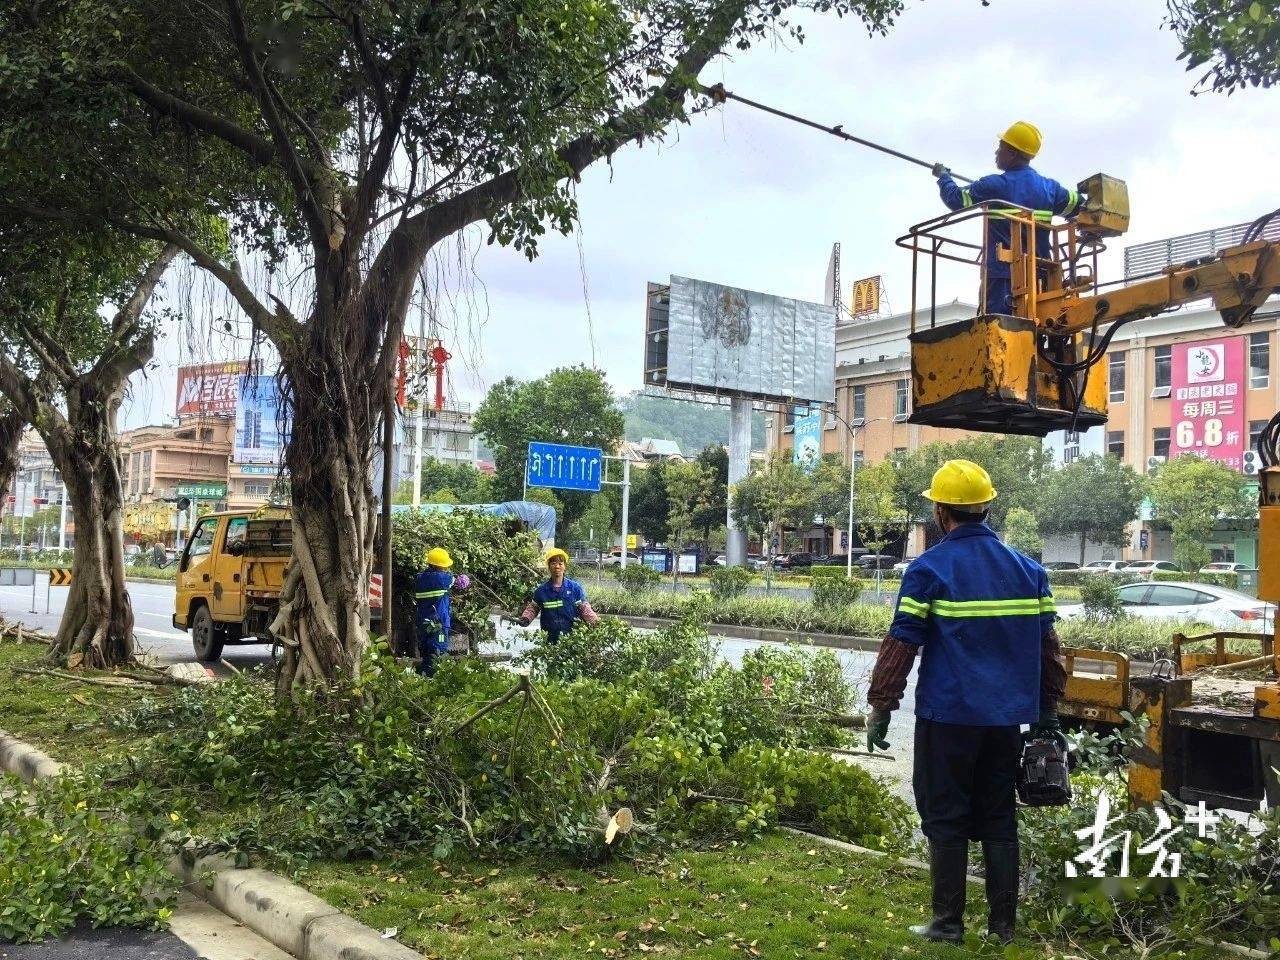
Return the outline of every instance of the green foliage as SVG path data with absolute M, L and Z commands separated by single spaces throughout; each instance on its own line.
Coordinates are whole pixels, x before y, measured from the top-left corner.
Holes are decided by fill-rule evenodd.
M 424 502 L 456 505 L 462 503 L 457 494 L 454 493 L 452 489 L 445 487 L 437 490 L 424 498 Z
M 614 516 L 609 496 L 602 494 L 598 494 L 591 497 L 583 514 L 572 524 L 568 527 L 568 541 L 575 546 L 586 545 L 603 552 L 608 550 L 614 538 Z
M 1209 584 L 1232 589 L 1239 589 L 1239 575 L 1233 572 L 1216 572 L 1202 573 L 1198 571 L 1192 572 L 1164 571 L 1157 570 L 1152 572 L 1151 579 L 1158 582 L 1189 582 Z
M 893 533 L 905 527 L 908 519 L 907 513 L 896 500 L 895 493 L 898 482 L 898 472 L 893 461 L 883 460 L 875 464 L 858 469 L 855 476 L 855 521 L 864 545 L 877 554 L 886 546 Z
M 625 435 L 627 440 L 638 442 L 646 438 L 673 440 L 679 444 L 681 451 L 687 455 L 696 450 L 704 450 L 711 446 L 719 448 L 729 443 L 730 416 L 728 408 L 721 404 L 703 404 L 688 400 L 646 394 L 637 391 L 620 398 L 618 405 L 625 417 Z M 765 442 L 765 417 L 763 413 L 752 412 L 752 449 L 762 449 Z
M 142 786 L 111 790 L 95 776 L 70 774 L 27 785 L 8 775 L 0 776 L 0 941 L 31 942 L 58 936 L 83 919 L 97 926 L 161 927 L 167 922 L 176 901 L 177 881 L 164 867 L 183 816 Z
M 1148 660 L 1172 656 L 1172 635 L 1180 632 L 1186 635 L 1194 635 L 1210 629 L 1203 625 L 1186 622 L 1123 616 L 1115 619 L 1100 619 L 1095 617 L 1083 616 L 1058 621 L 1057 632 L 1063 645 L 1075 647 L 1106 650 L 1124 653 L 1139 659 Z M 1256 642 L 1251 645 L 1245 640 L 1238 645 L 1242 651 L 1256 649 Z
M 467 633 L 475 644 L 493 638 L 494 628 L 488 617 L 493 604 L 510 610 L 525 599 L 539 581 L 541 564 L 535 535 L 529 532 L 514 533 L 509 521 L 475 510 L 459 509 L 448 513 L 407 511 L 393 514 L 393 598 L 396 623 L 413 624 L 415 577 L 425 566 L 426 551 L 437 546 L 447 549 L 454 561 L 453 573 L 466 573 L 474 584 L 469 591 L 454 591 L 452 598 L 453 631 Z
M 997 529 L 1003 529 L 1007 511 L 1018 506 L 1033 510 L 1041 497 L 1045 480 L 1052 470 L 1052 455 L 1034 438 L 1015 436 L 974 436 L 951 442 L 931 442 L 897 460 L 897 501 L 913 520 L 926 521 L 932 517 L 932 504 L 920 494 L 930 486 L 933 473 L 948 459 L 967 459 L 982 465 L 990 474 L 999 497 L 991 504 L 990 523 Z
M 1174 559 L 1184 571 L 1200 570 L 1210 559 L 1207 543 L 1220 519 L 1256 517 L 1257 505 L 1244 475 L 1214 460 L 1196 455 L 1184 454 L 1165 463 L 1150 482 L 1150 494 L 1157 521 L 1168 524 L 1172 532 Z
M 693 513 L 692 520 L 694 527 L 702 532 L 705 545 L 709 547 L 710 532 L 724 526 L 726 521 L 728 498 L 727 482 L 728 478 L 728 449 L 718 444 L 705 446 L 697 456 L 697 462 L 706 470 L 708 481 L 704 501 Z
M 1019 818 L 1025 875 L 1030 881 L 1020 902 L 1021 915 L 1032 932 L 1047 938 L 1107 940 L 1140 956 L 1177 953 L 1194 948 L 1206 938 L 1241 943 L 1267 943 L 1280 928 L 1280 889 L 1276 882 L 1280 844 L 1280 819 L 1274 809 L 1249 823 L 1225 816 L 1218 821 L 1215 837 L 1200 838 L 1196 829 L 1186 822 L 1186 806 L 1166 793 L 1160 803 L 1169 820 L 1162 824 L 1155 808 L 1128 806 L 1124 768 L 1114 763 L 1116 749 L 1135 743 L 1136 729 L 1130 728 L 1103 739 L 1082 737 L 1072 778 L 1078 799 L 1063 807 L 1024 808 Z M 1102 854 L 1106 880 L 1085 876 L 1091 865 L 1074 861 L 1093 843 L 1091 830 L 1102 796 L 1109 805 L 1107 836 L 1121 839 Z M 1178 878 L 1148 878 L 1158 858 L 1157 846 L 1181 859 Z M 1128 879 L 1120 878 L 1120 854 L 1127 841 Z M 1064 863 L 1075 862 L 1080 878 L 1064 881 Z M 1138 850 L 1161 836 L 1165 840 L 1145 853 Z
M 668 517 L 670 505 L 665 482 L 665 461 L 657 461 L 641 469 L 633 469 L 629 522 L 647 542 L 655 543 L 664 541 L 667 531 Z
M 721 567 L 714 567 L 709 574 L 711 596 L 717 600 L 730 599 L 745 594 L 752 579 L 751 572 L 741 566 L 727 566 Z
M 1208 66 L 1196 82 L 1196 89 L 1230 93 L 1251 86 L 1269 88 L 1280 79 L 1280 20 L 1274 3 L 1257 0 L 1236 0 L 1227 4 L 1219 0 L 1167 0 L 1166 25 L 1176 33 L 1183 49 L 1178 59 L 1185 60 L 1187 72 Z
M 593 592 L 592 603 L 597 612 L 620 615 L 678 619 L 684 617 L 690 603 L 711 601 L 703 615 L 707 623 L 776 628 L 796 632 L 828 633 L 879 639 L 887 631 L 892 615 L 891 608 L 882 605 L 858 604 L 823 609 L 811 602 L 779 597 L 743 596 L 728 600 L 713 600 L 706 594 L 685 595 L 664 591 L 631 592 L 619 590 L 598 589 Z M 695 600 L 699 595 L 706 600 Z
M 697 517 L 711 508 L 711 499 L 714 494 L 716 477 L 711 468 L 696 460 L 688 462 L 671 461 L 664 466 L 663 479 L 668 499 L 667 522 L 667 541 L 674 548 L 682 547 L 695 524 Z
M 798 527 L 812 522 L 814 514 L 814 491 L 811 477 L 785 452 L 773 456 L 762 468 L 758 468 L 733 487 L 731 494 L 731 504 L 735 519 L 744 529 L 760 538 L 765 536 L 769 528 Z
M 1047 534 L 1077 536 L 1080 543 L 1080 558 L 1083 563 L 1084 545 L 1089 541 L 1124 547 L 1128 542 L 1127 526 L 1136 518 L 1145 490 L 1145 479 L 1115 457 L 1091 455 L 1080 459 L 1048 474 L 1036 499 L 1028 505 L 1039 521 L 1040 531 Z
M 811 587 L 814 605 L 823 610 L 835 610 L 856 603 L 863 589 L 862 581 L 855 571 L 854 577 L 824 577 L 813 579 Z
M 658 571 L 639 562 L 631 561 L 624 568 L 620 565 L 614 569 L 615 576 L 622 588 L 629 592 L 636 593 L 653 589 L 661 579 L 661 575 Z
M 558 368 L 536 380 L 518 381 L 510 376 L 492 386 L 476 413 L 473 430 L 494 450 L 496 472 L 493 488 L 502 500 L 515 500 L 521 496 L 528 442 L 537 441 L 596 447 L 612 452 L 623 437 L 624 421 L 602 372 L 582 366 Z M 586 510 L 590 494 L 561 491 L 564 506 L 560 519 L 570 524 Z
M 1134 582 L 1140 579 L 1136 574 L 1126 574 L 1122 571 L 1117 573 L 1103 573 L 1089 572 L 1082 570 L 1051 570 L 1047 572 L 1051 586 L 1079 587 L 1088 582 L 1099 577 L 1109 579 L 1119 585 Z
M 1087 616 L 1101 620 L 1115 620 L 1124 616 L 1124 611 L 1119 592 L 1119 584 L 1112 577 L 1104 575 L 1091 575 L 1083 580 L 1080 586 L 1081 601 Z
M 847 565 L 843 563 L 839 564 L 815 565 L 803 569 L 805 573 L 813 580 L 832 577 L 843 578 L 847 577 L 849 573 Z M 853 572 L 857 576 L 858 570 L 856 563 L 853 568 Z
M 495 501 L 492 478 L 472 465 L 465 463 L 450 463 L 427 456 L 422 463 L 420 490 L 424 500 L 432 502 L 490 503 Z M 412 503 L 412 478 L 401 483 L 395 493 L 394 504 Z M 447 489 L 455 499 L 446 501 L 437 499 L 438 495 Z
M 1014 507 L 1007 512 L 1003 533 L 1005 542 L 1011 547 L 1033 557 L 1039 557 L 1043 549 L 1043 541 L 1039 534 L 1038 523 L 1034 514 L 1023 507 Z

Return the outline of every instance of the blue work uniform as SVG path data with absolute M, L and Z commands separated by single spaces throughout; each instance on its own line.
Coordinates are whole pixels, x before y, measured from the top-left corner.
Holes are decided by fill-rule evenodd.
M 1036 220 L 1048 224 L 1054 215 L 1069 217 L 1077 213 L 1082 203 L 1080 194 L 1047 177 L 1042 176 L 1029 166 L 985 176 L 965 187 L 958 186 L 949 173 L 937 179 L 942 202 L 953 212 L 986 201 L 1004 201 L 1034 211 Z M 986 299 L 982 309 L 984 314 L 1010 314 L 1012 310 L 1010 264 L 999 260 L 996 254 L 997 247 L 1011 248 L 1011 223 L 994 214 L 1000 209 L 994 206 L 988 222 L 985 257 Z M 1036 257 L 1042 261 L 1051 258 L 1049 231 L 1039 228 L 1036 232 Z M 1023 245 L 1026 250 L 1029 238 L 1024 238 Z
M 562 634 L 570 632 L 580 617 L 580 606 L 586 602 L 585 592 L 579 583 L 566 577 L 562 581 L 559 588 L 554 587 L 549 579 L 535 589 L 531 602 L 540 610 L 540 628 L 546 633 L 548 643 L 556 643 Z
M 451 602 L 450 591 L 454 582 L 454 575 L 444 570 L 430 568 L 419 573 L 416 578 L 415 593 L 416 606 L 415 619 L 420 658 L 418 672 L 429 676 L 434 673 L 434 657 L 448 651 L 451 626 Z
M 986 523 L 968 523 L 955 527 L 942 541 L 913 561 L 904 575 L 889 635 L 922 650 L 915 695 L 916 719 L 913 788 L 924 834 L 932 841 L 962 843 L 971 839 L 1013 843 L 1017 841 L 1015 787 L 1022 745 L 1020 725 L 1035 723 L 1040 715 L 1042 640 L 1057 618 L 1046 571 L 1036 562 L 1004 544 Z

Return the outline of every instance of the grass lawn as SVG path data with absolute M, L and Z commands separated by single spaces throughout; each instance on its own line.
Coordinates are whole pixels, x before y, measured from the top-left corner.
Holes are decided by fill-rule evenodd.
M 98 760 L 121 751 L 131 739 L 128 731 L 112 730 L 101 719 L 147 695 L 165 695 L 164 688 L 144 689 L 109 688 L 48 676 L 34 676 L 14 672 L 13 667 L 36 668 L 46 666 L 43 659 L 47 649 L 44 644 L 0 642 L 0 728 L 39 747 L 55 759 L 71 762 L 84 760 L 86 745 Z
M 312 891 L 376 929 L 397 928 L 396 938 L 431 958 L 481 959 L 662 956 L 712 959 L 741 957 L 954 958 L 979 955 L 1017 959 L 1101 955 L 1098 950 L 1022 938 L 1008 949 L 984 942 L 985 902 L 981 888 L 971 885 L 965 949 L 918 941 L 906 928 L 927 919 L 928 885 L 923 875 L 906 867 L 829 848 L 791 835 L 772 835 L 755 843 L 702 852 L 679 852 L 633 864 L 617 862 L 586 870 L 542 862 L 492 864 L 479 860 L 452 860 L 442 865 L 425 856 L 369 862 L 313 864 L 300 879 Z M 1106 956 L 1127 955 L 1113 946 Z

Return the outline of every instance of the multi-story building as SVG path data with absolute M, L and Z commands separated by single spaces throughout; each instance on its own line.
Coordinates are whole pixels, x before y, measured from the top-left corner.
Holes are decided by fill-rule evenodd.
M 61 476 L 38 433 L 33 429 L 28 429 L 19 442 L 18 455 L 19 464 L 9 489 L 5 491 L 0 509 L 0 516 L 20 518 L 18 539 L 27 545 L 54 547 L 58 546 L 58 529 L 37 529 L 21 522 L 21 518 L 31 518 L 38 512 L 53 506 L 61 506 L 64 495 Z M 74 519 L 68 504 L 66 545 L 70 546 L 74 538 Z

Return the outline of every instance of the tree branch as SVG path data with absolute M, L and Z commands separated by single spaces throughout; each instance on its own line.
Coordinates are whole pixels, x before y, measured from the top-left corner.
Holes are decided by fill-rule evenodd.
M 273 99 L 269 83 L 264 76 L 249 38 L 243 14 L 238 0 L 226 0 L 232 35 L 242 63 L 276 147 L 284 162 L 283 167 L 297 194 L 299 205 L 310 230 L 313 246 L 319 251 L 329 249 L 329 215 L 317 195 L 319 189 L 332 190 L 332 185 L 324 187 L 326 177 L 310 175 L 300 158 Z
M 117 311 L 112 324 L 112 345 L 117 346 L 127 341 L 137 327 L 141 315 L 165 271 L 179 252 L 178 244 L 167 242 L 157 257 L 149 264 L 134 291 Z

